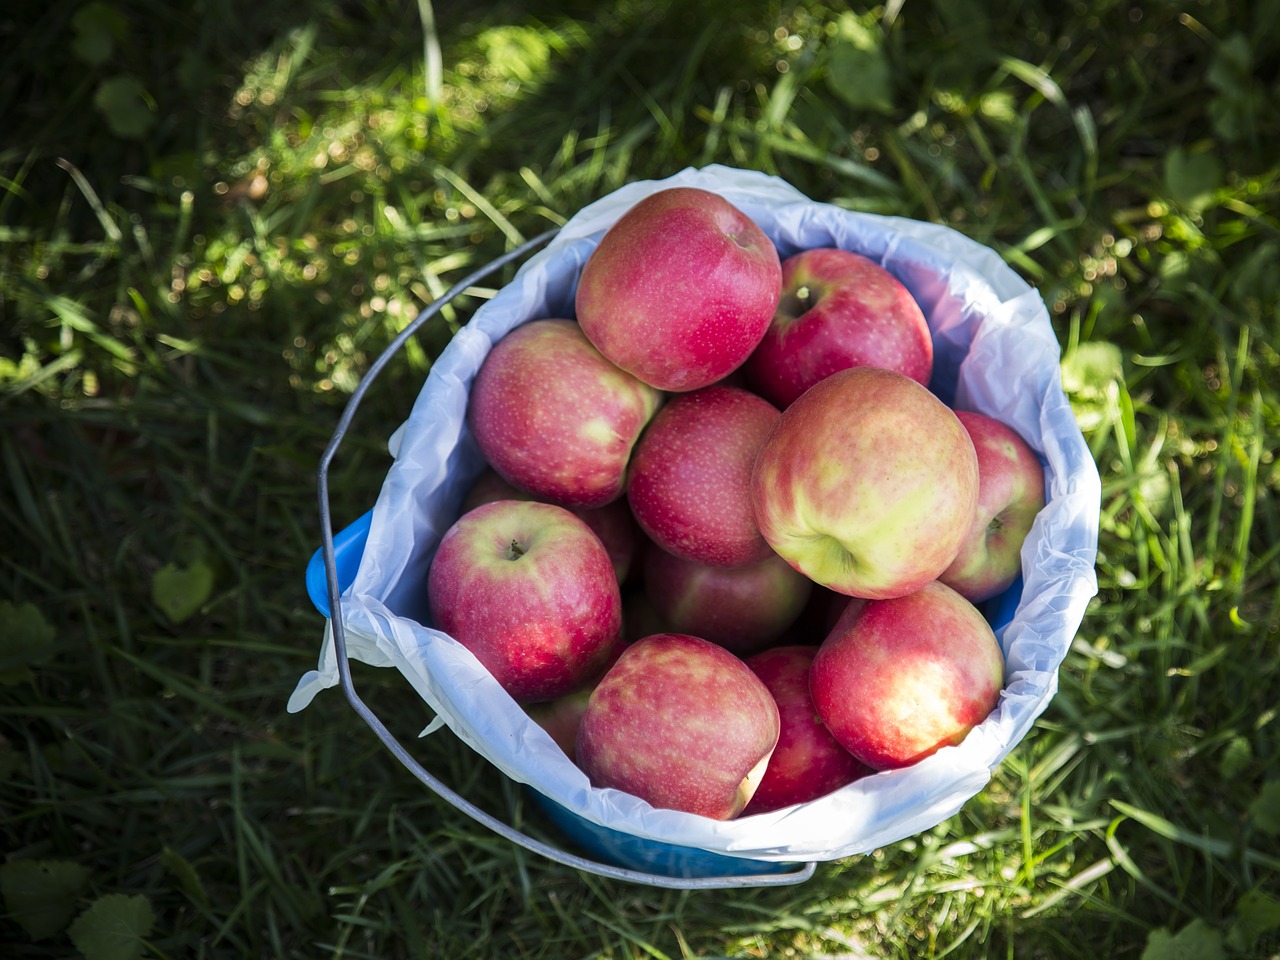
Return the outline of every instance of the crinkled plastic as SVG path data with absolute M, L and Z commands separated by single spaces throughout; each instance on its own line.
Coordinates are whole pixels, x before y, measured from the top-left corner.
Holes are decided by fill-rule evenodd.
M 827 860 L 863 853 L 928 829 L 955 813 L 988 782 L 993 771 L 1026 734 L 1056 692 L 1058 672 L 1096 587 L 1095 567 L 1100 495 L 1099 475 L 1059 382 L 1059 347 L 1042 299 L 991 250 L 946 227 L 912 220 L 858 213 L 811 201 L 779 178 L 720 166 L 684 170 L 667 180 L 631 183 L 584 209 L 461 329 L 434 364 L 407 420 L 393 437 L 394 460 L 373 509 L 367 545 L 354 581 L 341 598 L 349 653 L 354 660 L 398 669 L 445 724 L 490 763 L 588 821 L 643 838 L 767 862 Z M 997 632 L 1007 661 L 1005 688 L 997 710 L 964 740 L 908 768 L 874 774 L 815 801 L 728 822 L 662 809 L 616 790 L 595 788 L 460 644 L 427 625 L 426 575 L 436 542 L 455 519 L 462 497 L 484 464 L 465 425 L 468 387 L 494 341 L 527 319 L 573 316 L 573 296 L 580 270 L 607 227 L 639 199 L 663 187 L 699 186 L 721 194 L 756 220 L 784 257 L 805 248 L 835 246 L 867 255 L 899 278 L 920 303 L 935 338 L 934 390 L 947 403 L 996 416 L 1024 436 L 1046 465 L 1047 501 L 1023 548 L 1024 588 L 1011 622 Z M 291 712 L 304 708 L 320 690 L 339 683 L 331 634 L 326 630 L 318 668 L 302 677 L 287 706 Z

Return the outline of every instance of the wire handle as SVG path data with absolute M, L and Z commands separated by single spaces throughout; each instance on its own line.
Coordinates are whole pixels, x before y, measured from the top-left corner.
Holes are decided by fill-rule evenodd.
M 330 609 L 329 614 L 340 685 L 349 704 L 390 752 L 422 783 L 452 806 L 511 842 L 555 862 L 607 878 L 673 889 L 707 889 L 781 886 L 802 883 L 814 875 L 816 862 L 810 862 L 791 872 L 715 877 L 671 877 L 623 868 L 574 855 L 536 839 L 480 809 L 428 772 L 401 744 L 355 690 L 346 646 L 328 483 L 329 468 L 367 390 L 397 352 L 428 321 L 466 289 L 506 265 L 547 243 L 560 231 L 556 228 L 538 235 L 463 278 L 439 298 L 428 305 L 385 348 L 354 388 L 319 463 L 317 482 L 322 542 L 321 547 Z

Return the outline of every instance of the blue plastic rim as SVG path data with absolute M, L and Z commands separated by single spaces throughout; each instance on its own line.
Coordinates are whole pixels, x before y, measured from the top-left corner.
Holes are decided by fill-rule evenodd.
M 334 546 L 339 592 L 345 592 L 354 580 L 367 543 L 372 517 L 372 509 L 334 536 Z M 331 617 L 331 609 L 323 549 L 317 549 L 311 558 L 306 569 L 306 586 L 309 597 L 317 610 L 327 618 Z
M 574 813 L 539 792 L 527 788 L 526 791 L 551 822 L 569 839 L 596 859 L 627 869 L 663 877 L 707 879 L 737 877 L 747 873 L 755 875 L 781 875 L 794 873 L 800 865 L 786 862 L 777 863 L 728 856 L 700 849 L 640 837 L 598 825 Z M 372 516 L 371 509 L 334 536 L 334 553 L 340 594 L 353 582 L 367 543 Z M 323 552 L 317 549 L 306 568 L 306 585 L 309 596 L 317 610 L 328 618 L 331 611 Z M 1021 578 L 1005 592 L 979 608 L 997 631 L 1011 621 L 1022 593 L 1022 582 Z

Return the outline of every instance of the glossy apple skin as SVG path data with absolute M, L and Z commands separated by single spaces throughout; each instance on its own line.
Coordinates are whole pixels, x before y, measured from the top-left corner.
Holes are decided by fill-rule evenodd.
M 978 603 L 1003 593 L 1021 574 L 1021 549 L 1037 515 L 1046 503 L 1044 470 L 1034 452 L 1018 433 L 995 418 L 972 411 L 955 411 L 974 443 L 979 465 L 979 491 L 975 519 L 952 564 L 938 578 L 973 602 Z
M 927 386 L 932 375 L 933 347 L 931 334 L 921 309 L 909 292 L 892 274 L 864 256 L 835 248 L 816 248 L 796 253 L 782 263 L 782 294 L 771 325 L 743 369 L 752 389 L 784 410 L 809 387 L 837 371 L 856 366 L 867 365 L 893 370 Z
M 773 553 L 755 522 L 751 498 L 751 475 L 759 448 L 780 415 L 778 410 L 763 399 L 741 388 L 716 385 L 672 398 L 657 415 L 637 444 L 628 470 L 627 499 L 634 517 L 648 538 L 669 552 L 706 565 L 739 566 L 759 563 Z
M 1003 657 L 991 628 L 974 606 L 949 587 L 935 581 L 917 592 L 893 600 L 871 600 L 858 612 L 842 619 L 820 647 L 811 668 L 810 691 L 821 720 L 839 744 L 875 770 L 905 767 L 921 760 L 945 746 L 957 744 L 998 706 L 1004 673 Z
M 838 372 L 814 385 L 784 411 L 759 451 L 752 478 L 752 499 L 757 527 L 776 552 L 811 579 L 840 593 L 872 600 L 909 594 L 933 580 L 950 565 L 970 527 L 977 503 L 978 465 L 972 441 L 954 412 L 918 383 L 901 374 L 875 367 L 857 367 Z
M 580 724 L 576 748 L 578 763 L 594 786 L 627 791 L 658 808 L 678 810 L 727 821 L 741 812 L 755 791 L 779 737 L 778 705 L 760 679 L 738 658 L 718 645 L 687 635 L 665 633 L 642 638 L 627 648 L 593 691 Z
M 746 663 L 770 691 L 778 705 L 780 718 L 780 737 L 759 787 L 742 815 L 752 815 L 819 798 L 873 771 L 838 743 L 817 716 L 809 688 L 810 668 L 818 649 L 817 645 L 788 645 L 765 650 L 747 658 Z
M 612 362 L 662 391 L 683 392 L 710 385 L 739 367 L 756 347 L 772 319 L 780 295 L 781 263 L 775 246 L 751 219 L 720 195 L 697 188 L 680 187 L 661 190 L 635 203 L 605 234 L 584 267 L 576 294 L 577 318 L 587 336 Z
M 759 563 L 741 567 L 715 567 L 677 557 L 653 545 L 643 553 L 643 585 L 655 612 L 667 629 L 707 639 L 742 657 L 751 654 L 778 640 L 802 613 L 815 585 L 774 553 Z
M 620 584 L 630 578 L 643 538 L 624 498 L 618 499 L 600 507 L 567 507 L 570 511 L 584 521 L 600 539 L 607 551 Z M 503 499 L 524 500 L 536 499 L 532 494 L 513 485 L 491 468 L 485 468 L 475 481 L 463 501 L 461 514 L 481 504 Z
M 428 599 L 434 625 L 468 648 L 516 702 L 526 703 L 555 699 L 580 689 L 599 673 L 615 650 L 621 631 L 621 597 L 616 577 L 605 548 L 584 522 L 564 508 L 540 502 L 505 500 L 484 504 L 461 517 L 443 536 L 428 572 Z
M 505 480 L 543 500 L 563 506 L 598 507 L 617 499 L 624 493 L 627 462 L 641 432 L 661 405 L 661 393 L 614 366 L 595 349 L 572 320 L 550 319 L 530 321 L 514 329 L 495 344 L 480 368 L 470 392 L 468 423 L 486 460 Z

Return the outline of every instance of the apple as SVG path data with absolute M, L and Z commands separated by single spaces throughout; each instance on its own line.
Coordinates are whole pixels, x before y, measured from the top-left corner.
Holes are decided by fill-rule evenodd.
M 979 488 L 976 515 L 956 557 L 939 579 L 973 602 L 978 603 L 1003 593 L 1021 574 L 1021 548 L 1038 513 L 1045 505 L 1044 471 L 1034 452 L 1018 433 L 997 419 L 977 412 L 957 410 L 956 415 L 969 433 L 978 456 Z
M 758 563 L 773 553 L 755 524 L 751 500 L 751 472 L 761 444 L 780 415 L 778 410 L 761 398 L 741 388 L 715 385 L 673 397 L 654 419 L 637 444 L 630 462 L 626 494 L 633 515 L 648 537 L 668 552 L 709 565 L 738 566 Z
M 617 580 L 604 545 L 583 521 L 564 508 L 534 501 L 501 500 L 482 505 L 461 516 L 443 535 L 428 572 L 428 602 L 434 624 L 468 649 L 518 703 L 556 699 L 583 687 L 602 670 L 615 651 L 621 630 L 621 598 Z
M 758 788 L 742 815 L 752 815 L 819 798 L 871 772 L 869 768 L 838 743 L 817 716 L 810 692 L 810 669 L 818 649 L 817 645 L 788 645 L 762 651 L 746 659 L 746 664 L 762 680 L 777 702 L 780 718 L 780 737 Z
M 974 444 L 955 413 L 925 387 L 901 373 L 863 365 L 840 371 L 815 384 L 781 414 L 757 455 L 751 486 L 754 515 L 760 532 L 777 553 L 811 579 L 838 592 L 871 600 L 910 594 L 938 577 L 953 561 L 972 522 L 977 501 L 978 469 Z
M 495 344 L 478 371 L 470 393 L 468 422 L 484 458 L 504 479 L 538 498 L 558 505 L 598 507 L 619 498 L 624 490 L 627 464 L 636 441 L 661 404 L 661 393 L 605 360 L 572 320 L 547 319 L 530 321 L 514 329 Z
M 571 511 L 586 523 L 600 539 L 608 552 L 619 583 L 625 582 L 631 573 L 642 539 L 625 499 L 618 499 L 600 507 L 568 507 Z M 532 494 L 513 485 L 491 468 L 485 468 L 469 490 L 462 504 L 462 513 L 484 503 L 503 499 L 526 500 L 535 499 Z
M 781 297 L 770 327 L 743 368 L 752 389 L 784 410 L 809 387 L 833 373 L 853 366 L 868 365 L 894 370 L 927 386 L 932 373 L 933 349 L 931 333 L 921 309 L 906 288 L 887 270 L 862 255 L 835 248 L 814 248 L 797 253 L 783 261 Z
M 588 687 L 550 701 L 532 703 L 524 705 L 525 712 L 533 721 L 543 728 L 571 761 L 576 761 L 576 741 L 578 729 L 593 687 Z
M 615 364 L 662 391 L 682 392 L 708 386 L 738 368 L 753 351 L 771 322 L 781 290 L 781 263 L 775 246 L 753 221 L 722 196 L 700 188 L 678 187 L 654 192 L 631 207 L 607 230 L 583 268 L 576 294 L 576 317 L 587 337 Z
M 722 646 L 740 656 L 750 655 L 776 641 L 804 610 L 814 584 L 773 552 L 761 562 L 743 567 L 715 567 L 677 557 L 651 544 L 642 559 L 644 588 L 654 610 L 669 631 L 694 635 Z
M 861 610 L 842 619 L 820 647 L 811 667 L 810 688 L 817 713 L 835 740 L 874 770 L 900 768 L 919 761 L 945 746 L 957 744 L 997 707 L 1003 683 L 1004 661 L 992 629 L 971 602 L 937 581 L 900 598 L 868 601 Z
M 757 788 L 779 736 L 779 712 L 775 701 L 761 680 L 737 656 L 705 639 L 665 632 L 646 637 L 629 646 L 593 691 L 581 720 L 576 747 L 578 763 L 595 787 L 614 788 L 634 795 L 658 808 L 679 810 L 725 821 L 741 812 Z

